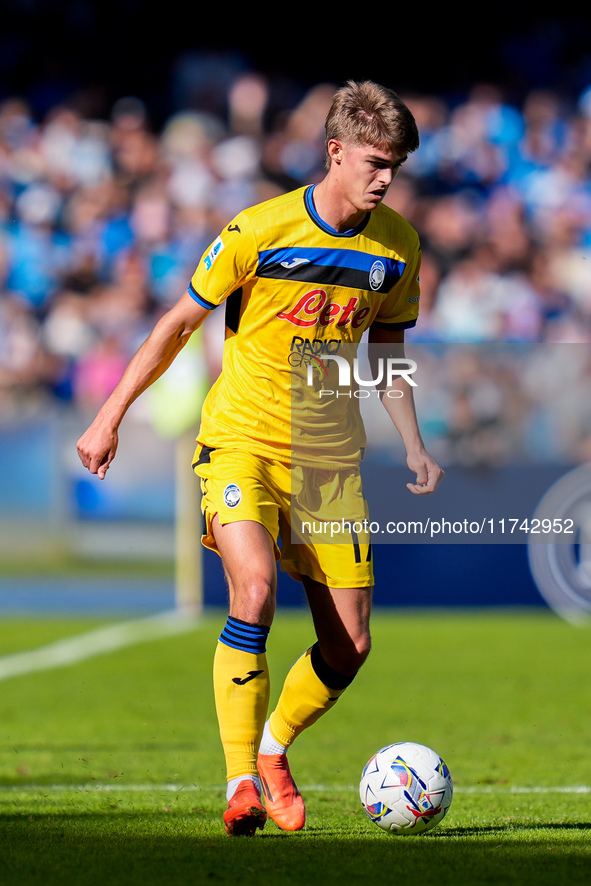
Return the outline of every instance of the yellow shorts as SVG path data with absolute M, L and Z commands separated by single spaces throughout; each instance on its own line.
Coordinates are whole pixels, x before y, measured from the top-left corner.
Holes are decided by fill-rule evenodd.
M 194 471 L 201 479 L 204 528 L 202 539 L 204 546 L 218 552 L 211 525 L 216 514 L 221 524 L 250 520 L 260 523 L 266 528 L 274 542 L 275 556 L 284 572 L 305 576 L 333 588 L 371 587 L 374 582 L 372 552 L 367 520 L 363 524 L 360 508 L 366 516 L 366 506 L 362 496 L 359 472 L 357 468 L 341 471 L 331 471 L 312 469 L 293 469 L 288 464 L 259 457 L 243 450 L 213 449 L 198 445 L 193 462 Z

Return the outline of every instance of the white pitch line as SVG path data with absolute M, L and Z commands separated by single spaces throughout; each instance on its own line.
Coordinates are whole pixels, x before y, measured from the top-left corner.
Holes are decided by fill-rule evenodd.
M 160 792 L 173 793 L 184 793 L 208 791 L 225 791 L 226 785 L 168 784 L 127 784 L 119 782 L 109 783 L 98 783 L 91 782 L 82 784 L 45 784 L 0 785 L 0 792 L 28 792 L 51 793 L 76 792 L 125 792 L 136 793 L 141 792 L 156 793 Z M 454 793 L 463 794 L 492 794 L 499 795 L 522 794 L 591 794 L 591 786 L 584 785 L 576 786 L 511 786 L 471 785 L 454 787 Z M 314 784 L 300 786 L 303 793 L 335 793 L 359 790 L 355 784 L 341 785 L 332 785 Z
M 493 794 L 497 795 L 506 794 L 543 794 L 550 793 L 573 794 L 586 794 L 591 793 L 591 786 L 584 785 L 576 786 L 511 786 L 473 785 L 471 786 L 454 786 L 454 792 L 470 794 Z
M 7 655 L 0 658 L 0 681 L 13 677 L 73 664 L 97 655 L 110 653 L 134 644 L 189 632 L 195 628 L 198 620 L 194 617 L 181 614 L 174 610 L 136 620 L 123 622 L 59 640 L 38 649 Z

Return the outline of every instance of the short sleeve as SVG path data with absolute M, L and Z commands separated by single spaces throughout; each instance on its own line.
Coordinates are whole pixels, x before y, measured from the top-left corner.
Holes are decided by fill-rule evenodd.
M 414 327 L 417 321 L 419 311 L 420 289 L 419 275 L 422 255 L 419 243 L 407 263 L 401 276 L 384 299 L 372 326 L 394 330 L 401 330 Z
M 241 286 L 255 274 L 258 261 L 258 251 L 250 222 L 244 213 L 240 213 L 216 239 L 202 257 L 189 284 L 189 294 L 200 304 L 208 309 L 213 309 L 223 302 L 232 292 Z

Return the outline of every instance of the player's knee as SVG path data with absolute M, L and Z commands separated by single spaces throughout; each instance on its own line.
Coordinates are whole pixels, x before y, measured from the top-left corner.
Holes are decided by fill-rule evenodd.
M 354 676 L 366 660 L 371 650 L 371 638 L 369 633 L 365 633 L 355 638 L 350 638 L 350 642 L 336 646 L 327 651 L 325 656 L 330 667 L 340 674 Z
M 357 671 L 365 662 L 371 650 L 371 638 L 369 633 L 356 639 L 353 644 L 350 654 L 350 664 L 349 666 Z
M 369 633 L 364 637 L 358 649 L 358 653 L 360 657 L 360 666 L 365 662 L 371 651 L 371 637 Z
M 231 610 L 231 614 L 240 619 L 249 623 L 270 623 L 275 612 L 275 590 L 274 583 L 263 577 L 252 577 L 243 581 L 234 588 Z

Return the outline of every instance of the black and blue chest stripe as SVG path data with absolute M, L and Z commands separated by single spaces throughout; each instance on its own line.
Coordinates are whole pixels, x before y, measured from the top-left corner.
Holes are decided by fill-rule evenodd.
M 337 248 L 283 247 L 259 252 L 259 262 L 256 273 L 258 277 L 298 281 L 322 286 L 330 285 L 382 293 L 387 293 L 400 278 L 405 268 L 404 262 L 349 249 Z

